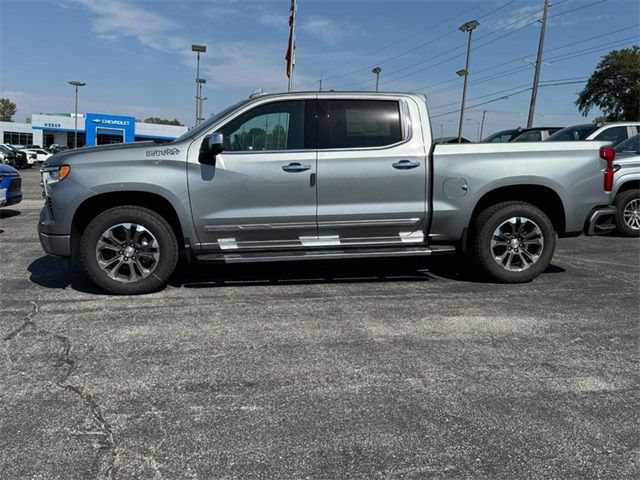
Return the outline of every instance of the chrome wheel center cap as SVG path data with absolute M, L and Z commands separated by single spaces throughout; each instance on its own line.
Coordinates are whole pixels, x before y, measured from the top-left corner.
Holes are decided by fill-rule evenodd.
M 510 240 L 510 246 L 513 248 L 519 248 L 520 244 L 519 240 L 515 238 L 514 238 Z
M 135 251 L 134 247 L 128 246 L 124 249 L 124 256 L 128 258 L 134 255 Z

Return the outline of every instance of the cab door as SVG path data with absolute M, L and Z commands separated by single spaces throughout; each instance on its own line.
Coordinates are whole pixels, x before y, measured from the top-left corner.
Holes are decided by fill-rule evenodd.
M 329 96 L 323 100 L 320 96 L 318 106 L 319 125 L 318 148 L 318 229 L 320 241 L 327 245 L 388 244 L 418 243 L 423 241 L 427 215 L 427 158 L 420 125 L 411 126 L 410 118 L 419 118 L 416 105 L 404 99 L 378 96 L 359 99 L 349 98 L 342 99 Z
M 202 165 L 196 161 L 202 138 L 192 144 L 189 154 L 188 175 L 192 214 L 201 245 L 206 250 L 233 250 L 300 246 L 302 238 L 315 238 L 317 234 L 316 213 L 316 191 L 315 176 L 317 172 L 316 133 L 316 101 L 303 99 L 262 103 L 235 117 L 217 129 L 224 135 L 225 149 L 217 158 L 216 166 Z

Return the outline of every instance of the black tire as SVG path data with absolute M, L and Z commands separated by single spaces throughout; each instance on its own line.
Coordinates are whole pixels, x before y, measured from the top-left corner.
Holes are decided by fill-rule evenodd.
M 632 207 L 640 205 L 640 190 L 636 189 L 630 189 L 632 190 L 627 190 L 617 195 L 614 201 L 616 208 L 615 220 L 618 231 L 623 235 L 629 237 L 636 237 L 640 236 L 640 228 L 635 227 L 631 224 L 634 224 L 637 217 L 625 218 L 625 209 L 632 211 L 638 209 Z
M 179 248 L 175 234 L 168 222 L 154 211 L 138 206 L 121 206 L 104 211 L 91 221 L 82 235 L 80 249 L 82 264 L 88 276 L 100 287 L 110 293 L 131 295 L 148 293 L 156 291 L 164 286 L 175 269 L 179 253 Z M 107 272 L 100 267 L 96 252 L 98 242 L 104 232 L 117 225 L 129 223 L 140 225 L 155 237 L 159 248 L 159 255 L 154 267 L 148 276 L 126 283 L 110 277 Z
M 547 215 L 534 205 L 525 202 L 511 201 L 497 204 L 490 207 L 480 213 L 475 220 L 472 252 L 475 263 L 484 276 L 496 281 L 507 283 L 521 283 L 533 280 L 547 268 L 554 254 L 556 242 L 556 234 L 553 225 Z M 500 228 L 505 228 L 507 224 L 513 231 L 520 224 L 521 232 L 513 236 L 495 237 L 501 243 L 492 247 L 495 232 Z M 507 259 L 500 265 L 496 258 L 500 256 Z M 528 221 L 507 222 L 513 218 L 519 218 Z M 523 236 L 530 245 L 519 243 Z M 505 241 L 504 237 L 513 239 Z M 526 266 L 528 260 L 532 261 Z

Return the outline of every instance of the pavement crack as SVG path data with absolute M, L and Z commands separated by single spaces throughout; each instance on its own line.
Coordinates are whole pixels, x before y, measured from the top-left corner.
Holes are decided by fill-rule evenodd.
M 40 304 L 36 301 L 31 301 L 33 308 L 25 317 L 21 325 L 3 337 L 5 345 L 16 338 L 23 332 L 29 329 L 39 334 L 51 337 L 61 344 L 61 350 L 54 365 L 56 368 L 64 367 L 64 371 L 61 377 L 51 381 L 58 388 L 71 392 L 79 398 L 84 406 L 88 409 L 94 424 L 96 425 L 104 439 L 103 448 L 107 450 L 110 460 L 104 471 L 104 477 L 111 479 L 119 449 L 114 438 L 113 429 L 111 425 L 106 419 L 102 408 L 88 388 L 82 385 L 75 385 L 69 382 L 76 368 L 76 360 L 71 356 L 72 347 L 70 339 L 65 335 L 54 333 L 39 327 L 34 319 L 40 311 Z M 7 357 L 11 360 L 8 350 Z
M 28 328 L 32 328 L 33 330 L 38 331 L 34 321 L 33 322 L 33 317 L 39 313 L 40 308 L 39 304 L 35 301 L 31 301 L 30 303 L 34 306 L 31 312 L 26 315 L 23 323 L 19 327 L 8 334 L 2 339 L 5 341 L 10 341 L 18 335 L 24 330 Z

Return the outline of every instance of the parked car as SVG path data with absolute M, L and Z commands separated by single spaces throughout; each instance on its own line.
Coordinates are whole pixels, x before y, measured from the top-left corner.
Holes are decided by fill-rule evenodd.
M 547 139 L 552 134 L 561 129 L 561 127 L 537 127 L 527 128 L 517 127 L 519 128 L 505 130 L 497 132 L 485 138 L 481 143 L 504 143 L 514 141 L 530 142 L 531 141 L 541 141 Z
M 224 110 L 172 142 L 161 144 L 150 142 L 92 147 L 58 153 L 48 159 L 42 170 L 45 202 L 37 225 L 42 248 L 49 254 L 80 257 L 90 278 L 103 289 L 117 294 L 139 294 L 162 288 L 174 271 L 181 249 L 188 261 L 237 263 L 375 257 L 423 256 L 467 251 L 479 270 L 491 280 L 513 283 L 530 281 L 547 268 L 555 251 L 556 238 L 595 232 L 598 222 L 616 211 L 610 207 L 615 150 L 602 142 L 516 144 L 463 144 L 433 145 L 426 98 L 417 94 L 309 92 L 265 95 L 251 98 Z
M 25 149 L 21 150 L 27 155 L 29 165 L 31 166 L 34 164 L 41 164 L 45 162 L 52 154 L 43 149 L 37 148 L 31 149 Z
M 0 150 L 3 154 L 5 158 L 4 162 L 14 168 L 19 169 L 25 168 L 28 166 L 28 162 L 26 154 L 17 150 L 11 146 L 6 144 L 0 144 Z
M 18 172 L 12 167 L 8 165 L 0 165 L 0 207 L 13 205 L 19 203 L 22 199 L 21 182 L 21 178 Z
M 524 128 L 520 133 L 510 140 L 512 142 L 536 142 L 543 141 L 550 137 L 554 133 L 562 129 L 562 127 L 536 127 L 534 128 Z
M 53 154 L 57 153 L 61 151 L 68 150 L 68 147 L 66 146 L 62 146 L 58 144 L 51 144 L 47 149 L 49 153 Z
M 640 133 L 615 146 L 616 154 L 615 167 L 617 171 L 612 194 L 614 198 L 613 204 L 616 208 L 616 224 L 619 232 L 626 236 L 640 237 Z
M 616 145 L 640 132 L 640 122 L 613 122 L 611 123 L 584 124 L 567 127 L 550 136 L 546 141 L 572 141 L 593 140 L 608 141 Z

